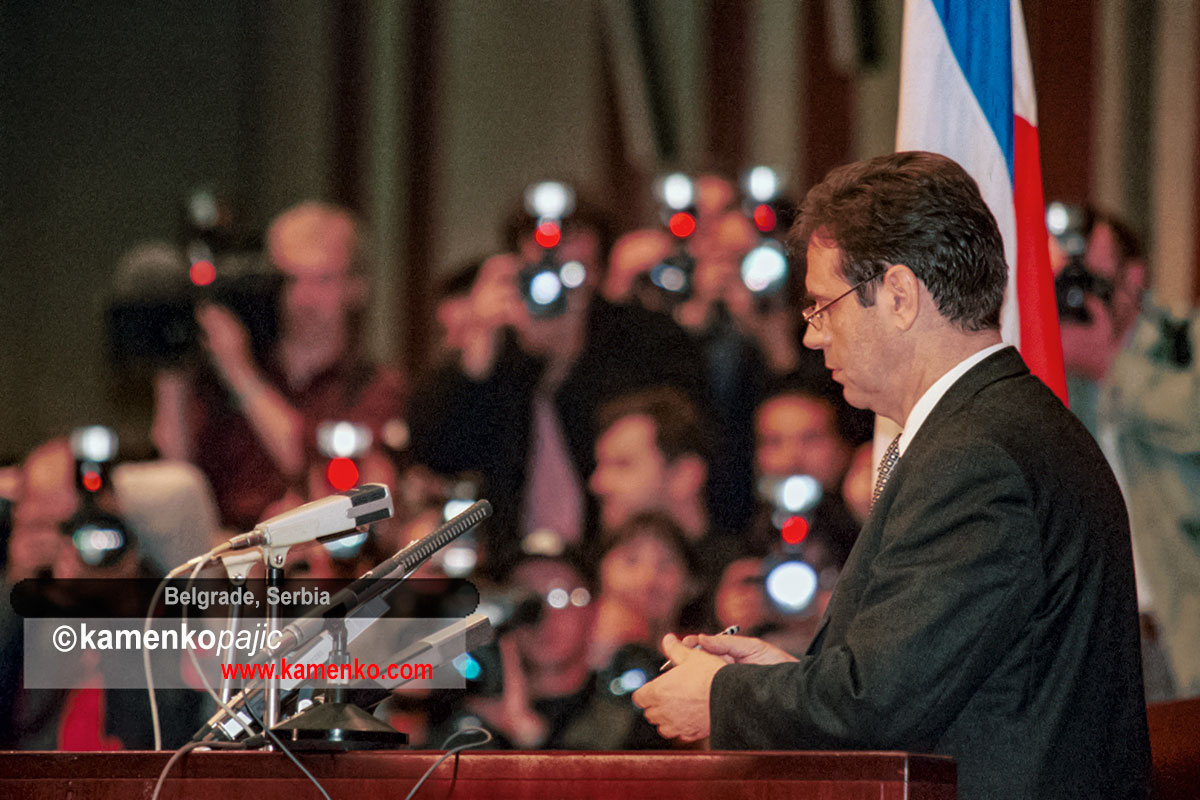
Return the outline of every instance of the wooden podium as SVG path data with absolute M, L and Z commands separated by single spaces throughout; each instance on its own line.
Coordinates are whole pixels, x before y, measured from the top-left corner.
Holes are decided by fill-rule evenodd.
M 621 800 L 730 800 L 734 798 L 818 798 L 825 800 L 954 800 L 956 769 L 951 758 L 891 752 L 495 752 L 467 752 L 444 760 L 417 793 L 415 800 L 443 799 L 472 800 L 617 798 Z M 147 799 L 170 753 L 136 752 L 89 753 L 0 752 L 0 796 L 9 800 L 110 800 Z M 163 800 L 242 798 L 257 800 L 300 800 L 320 797 L 315 788 L 285 756 L 275 752 L 192 752 L 173 767 L 163 790 Z M 335 800 L 403 798 L 442 753 L 429 751 L 378 751 L 297 755 Z

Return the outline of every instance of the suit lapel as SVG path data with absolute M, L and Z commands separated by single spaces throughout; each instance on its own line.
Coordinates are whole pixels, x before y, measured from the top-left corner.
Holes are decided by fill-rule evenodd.
M 887 511 L 899 485 L 906 479 L 906 458 L 900 457 L 882 494 L 864 525 L 849 555 L 825 614 L 807 652 L 811 654 L 819 652 L 826 637 L 831 635 L 835 643 L 841 636 L 840 631 L 854 615 L 870 571 L 870 565 L 879 549 Z M 906 450 L 905 455 L 936 440 L 936 431 L 943 421 L 955 413 L 984 388 L 1000 380 L 1030 374 L 1016 348 L 1008 347 L 989 356 L 960 377 L 937 403 Z

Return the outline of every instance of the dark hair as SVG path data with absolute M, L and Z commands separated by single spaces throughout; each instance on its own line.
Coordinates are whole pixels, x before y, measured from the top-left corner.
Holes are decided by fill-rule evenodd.
M 435 299 L 439 302 L 448 298 L 469 295 L 487 257 L 476 257 L 456 265 L 447 275 L 437 282 L 434 293 Z
M 930 292 L 940 314 L 966 331 L 998 329 L 1007 276 L 1002 236 L 974 180 L 959 164 L 939 154 L 916 151 L 891 154 L 837 167 L 807 193 L 799 218 L 789 235 L 789 242 L 802 264 L 810 239 L 829 240 L 842 251 L 841 272 L 847 283 L 854 284 L 883 274 L 890 265 L 903 264 L 911 270 Z M 876 283 L 868 283 L 856 292 L 861 306 L 873 304 Z
M 848 447 L 852 447 L 870 439 L 873 431 L 874 415 L 846 404 L 838 384 L 828 387 L 823 384 L 815 385 L 788 377 L 784 378 L 769 382 L 762 398 L 755 407 L 755 420 L 766 404 L 779 398 L 790 397 L 806 398 L 818 403 L 827 409 L 830 423 L 834 432 Z
M 597 565 L 612 551 L 618 547 L 641 536 L 648 535 L 658 540 L 675 553 L 693 577 L 701 574 L 699 557 L 692 543 L 675 520 L 664 511 L 643 511 L 634 515 L 603 537 Z
M 654 424 L 656 445 L 668 463 L 688 454 L 696 454 L 708 462 L 711 450 L 707 427 L 696 406 L 678 390 L 667 386 L 658 386 L 617 397 L 604 404 L 597 413 L 597 434 L 601 435 L 620 420 L 630 416 L 641 415 L 649 417 Z

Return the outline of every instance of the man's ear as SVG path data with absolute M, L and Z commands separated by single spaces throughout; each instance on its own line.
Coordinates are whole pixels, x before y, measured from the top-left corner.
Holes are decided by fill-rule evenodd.
M 672 498 L 676 499 L 702 495 L 707 478 L 707 463 L 699 455 L 688 453 L 676 458 L 668 467 L 667 483 L 666 487 Z
M 905 331 L 911 328 L 917 317 L 920 306 L 921 283 L 910 268 L 900 263 L 890 267 L 884 274 L 883 285 L 877 292 L 876 302 L 885 304 L 885 310 L 898 328 Z

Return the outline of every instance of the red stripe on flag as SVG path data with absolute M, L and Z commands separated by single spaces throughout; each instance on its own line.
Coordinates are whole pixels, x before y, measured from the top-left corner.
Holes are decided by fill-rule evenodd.
M 1019 305 L 1021 353 L 1031 371 L 1045 382 L 1064 403 L 1068 403 L 1061 339 L 1045 223 L 1039 146 L 1037 129 L 1019 116 L 1014 118 L 1014 196 L 1017 242 L 1017 292 Z

